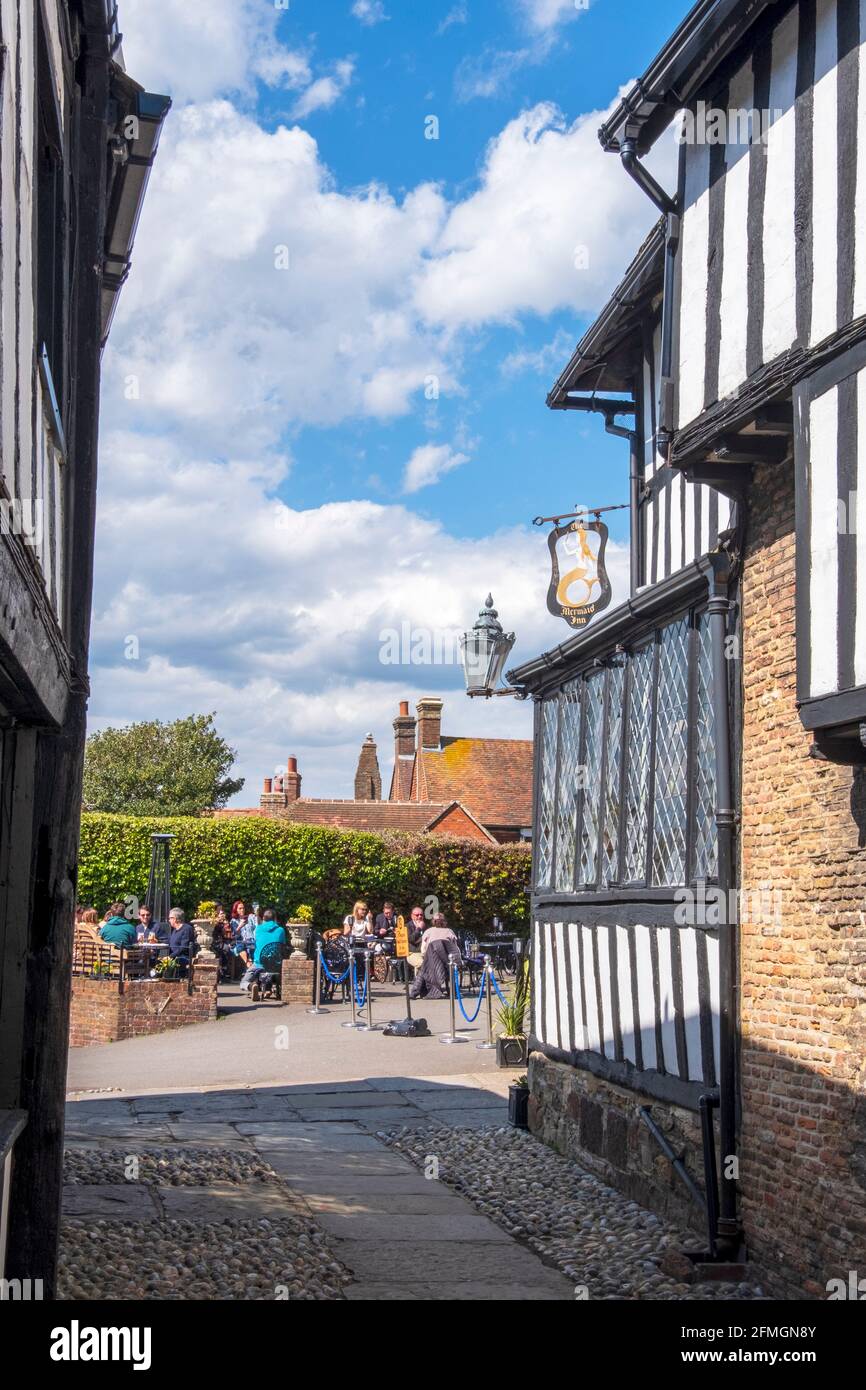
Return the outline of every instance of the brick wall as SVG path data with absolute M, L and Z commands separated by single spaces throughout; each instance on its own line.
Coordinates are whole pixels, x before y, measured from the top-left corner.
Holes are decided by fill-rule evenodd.
M 864 772 L 810 758 L 811 739 L 800 723 L 796 707 L 793 469 L 759 468 L 751 491 L 743 586 L 743 716 L 741 866 L 743 893 L 775 890 L 779 896 L 741 925 L 742 1136 L 740 1169 L 743 1219 L 751 1256 L 762 1264 L 770 1289 L 779 1295 L 826 1297 L 826 1282 L 853 1269 L 866 1276 L 866 792 Z
M 193 989 L 190 995 L 186 981 L 135 980 L 125 982 L 124 995 L 119 995 L 117 981 L 73 977 L 70 1022 L 70 1045 L 74 1047 L 91 1045 L 162 1032 L 189 1024 L 209 1021 L 217 1017 L 217 963 L 202 962 L 194 966 Z

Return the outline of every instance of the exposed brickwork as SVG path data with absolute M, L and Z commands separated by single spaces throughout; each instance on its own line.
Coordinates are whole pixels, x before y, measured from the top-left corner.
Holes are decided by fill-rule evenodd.
M 751 492 L 743 590 L 743 672 L 744 710 L 741 853 L 743 893 L 778 889 L 777 908 L 741 926 L 742 1129 L 741 1168 L 742 1213 L 750 1252 L 762 1265 L 774 1292 L 826 1297 L 826 1282 L 855 1268 L 866 1275 L 866 887 L 866 784 L 863 772 L 810 758 L 810 736 L 803 728 L 796 709 L 794 519 L 792 468 L 759 468 Z
M 377 754 L 377 747 L 372 734 L 368 734 L 367 738 L 362 746 L 354 783 L 355 799 L 359 801 L 382 801 L 382 783 Z
M 70 1046 L 77 1047 L 159 1033 L 190 1024 L 209 1021 L 217 1017 L 217 983 L 218 967 L 216 961 L 200 963 L 194 967 L 193 988 L 190 995 L 186 981 L 139 980 L 125 982 L 124 993 L 119 995 L 117 981 L 73 977 L 70 1022 Z
M 283 1004 L 312 1004 L 314 992 L 315 964 L 312 960 L 293 956 L 283 960 L 281 978 L 281 1000 Z

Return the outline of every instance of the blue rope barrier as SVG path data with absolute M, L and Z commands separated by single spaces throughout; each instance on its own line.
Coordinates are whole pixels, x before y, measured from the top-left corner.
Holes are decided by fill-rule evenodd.
M 357 1007 L 359 1010 L 363 1009 L 366 1002 L 367 990 L 367 979 L 365 971 L 363 995 L 359 996 L 357 979 L 358 975 L 355 956 L 353 955 L 351 963 L 351 967 L 353 974 L 353 985 Z
M 501 1003 L 505 1005 L 507 1002 L 499 988 L 492 967 L 491 968 L 490 975 L 493 987 Z
M 339 977 L 332 974 L 329 969 L 327 962 L 323 955 L 321 961 L 323 970 L 326 976 L 332 983 L 337 984 L 343 983 L 349 974 L 350 966 L 347 966 L 343 974 Z
M 463 998 L 460 987 L 459 978 L 459 973 L 455 963 L 452 967 L 456 998 L 464 1018 L 469 1023 L 473 1023 L 478 1016 L 483 1002 L 485 991 L 484 984 L 486 971 L 486 967 L 482 972 L 481 983 L 477 1006 L 474 1014 L 471 1016 L 467 1014 L 463 1004 Z

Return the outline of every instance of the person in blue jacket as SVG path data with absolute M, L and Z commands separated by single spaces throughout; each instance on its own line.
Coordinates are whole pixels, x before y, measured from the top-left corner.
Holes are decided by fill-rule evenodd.
M 133 923 L 125 917 L 125 904 L 121 902 L 114 902 L 109 908 L 99 932 L 100 937 L 105 941 L 113 945 L 128 947 L 135 946 L 137 941 L 136 929 Z
M 264 913 L 262 922 L 256 928 L 253 961 L 240 981 L 241 988 L 249 992 L 254 1000 L 258 999 L 260 990 L 270 987 L 272 975 L 278 973 L 286 944 L 286 936 L 284 928 L 280 926 L 272 909 L 267 909 Z

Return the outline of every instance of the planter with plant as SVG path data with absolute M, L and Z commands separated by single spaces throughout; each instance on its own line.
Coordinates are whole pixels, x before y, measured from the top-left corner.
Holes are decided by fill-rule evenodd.
M 498 1022 L 502 1031 L 496 1040 L 497 1062 L 499 1067 L 525 1066 L 527 1061 L 528 1041 L 525 1031 L 525 1021 L 530 999 L 529 961 L 525 960 L 516 977 L 512 997 L 500 1006 L 498 1013 Z
M 197 948 L 204 953 L 212 953 L 213 940 L 216 923 L 217 909 L 216 901 L 208 900 L 200 902 L 192 920 Z
M 287 933 L 289 934 L 295 957 L 306 957 L 308 953 L 308 947 L 312 935 L 313 909 L 308 904 L 301 904 L 296 908 L 287 921 L 286 926 Z
M 155 974 L 158 979 L 165 981 L 173 981 L 180 978 L 180 966 L 179 962 L 170 956 L 163 956 L 157 962 L 155 968 Z
M 512 1126 L 523 1129 L 528 1129 L 528 1116 L 529 1088 L 527 1075 L 520 1075 L 509 1087 L 509 1121 Z

